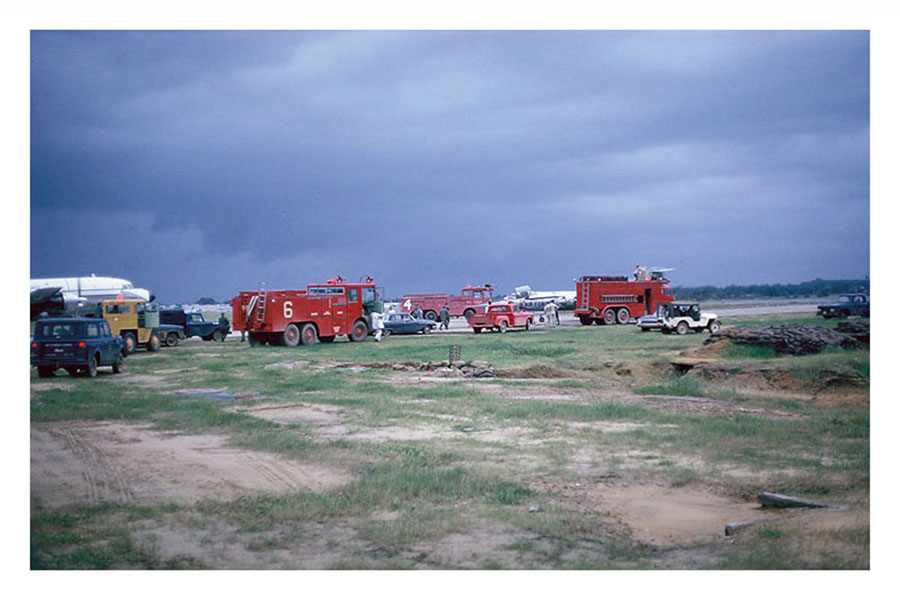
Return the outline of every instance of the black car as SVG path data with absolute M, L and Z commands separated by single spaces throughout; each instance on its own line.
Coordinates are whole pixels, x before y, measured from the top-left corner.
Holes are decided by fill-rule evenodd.
M 181 309 L 164 309 L 159 312 L 162 325 L 173 325 L 183 327 L 183 337 L 189 337 L 197 336 L 206 341 L 213 341 L 222 342 L 231 330 L 228 326 L 221 325 L 216 321 L 206 321 L 200 312 L 187 313 Z M 166 342 L 170 345 L 176 345 L 179 337 L 175 335 L 167 335 Z
M 429 319 L 416 319 L 407 313 L 388 313 L 384 319 L 384 329 L 391 334 L 413 334 L 421 332 L 426 334 L 431 333 L 437 325 L 436 321 Z
M 114 374 L 122 371 L 125 354 L 123 338 L 112 335 L 109 325 L 105 319 L 85 318 L 53 318 L 39 320 L 35 323 L 31 346 L 31 365 L 37 367 L 39 378 L 51 377 L 57 369 L 63 368 L 72 376 L 83 374 L 89 377 L 95 377 L 99 366 L 111 366 Z
M 819 305 L 817 313 L 827 319 L 834 318 L 838 318 L 845 319 L 853 315 L 864 317 L 870 317 L 870 307 L 868 295 L 863 293 L 842 294 L 835 303 Z

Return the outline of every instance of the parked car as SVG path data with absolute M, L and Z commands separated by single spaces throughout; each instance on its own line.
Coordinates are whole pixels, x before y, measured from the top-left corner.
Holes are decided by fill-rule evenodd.
M 707 312 L 701 312 L 699 302 L 661 302 L 657 311 L 657 319 L 661 330 L 665 333 L 670 333 L 674 332 L 680 335 L 686 334 L 690 331 L 700 331 L 705 329 L 712 333 L 717 333 L 721 327 L 716 314 Z
M 853 315 L 857 316 L 866 317 L 870 317 L 870 307 L 868 295 L 863 293 L 842 294 L 836 302 L 818 306 L 817 314 L 822 316 L 827 319 L 834 318 L 840 318 L 844 319 Z
M 121 373 L 126 352 L 123 338 L 113 335 L 106 319 L 70 318 L 39 319 L 35 324 L 31 345 L 31 365 L 36 367 L 40 378 L 52 377 L 57 369 L 63 368 L 72 376 L 83 374 L 89 377 L 95 377 L 100 366 L 111 366 L 113 373 Z
M 200 312 L 187 313 L 181 309 L 162 309 L 160 313 L 161 323 L 167 325 L 175 325 L 183 328 L 183 334 L 181 338 L 199 337 L 205 341 L 213 340 L 219 342 L 223 341 L 230 331 L 230 327 L 219 325 L 218 321 L 207 321 Z M 167 345 L 178 345 L 178 335 L 165 337 Z
M 406 313 L 390 313 L 385 316 L 384 323 L 385 332 L 392 334 L 410 334 L 421 333 L 428 334 L 432 332 L 437 325 L 436 321 L 429 319 L 417 319 Z

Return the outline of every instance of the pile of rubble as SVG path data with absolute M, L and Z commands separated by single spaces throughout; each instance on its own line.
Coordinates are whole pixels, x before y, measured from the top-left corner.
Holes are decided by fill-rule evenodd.
M 491 378 L 496 376 L 494 367 L 490 362 L 476 360 L 472 361 L 445 361 L 431 361 L 423 362 L 412 368 L 402 364 L 397 364 L 391 367 L 397 370 L 412 370 L 429 372 L 436 376 L 447 377 L 462 377 Z
M 864 344 L 869 344 L 870 338 L 870 323 L 868 318 L 863 318 L 852 320 L 844 320 L 837 323 L 836 331 L 850 335 L 859 341 Z
M 863 344 L 857 336 L 822 327 L 793 324 L 780 324 L 759 328 L 744 328 L 730 327 L 721 329 L 718 333 L 711 334 L 704 344 L 710 344 L 723 339 L 730 339 L 732 343 L 770 347 L 778 354 L 803 355 L 817 353 L 829 346 L 839 346 L 843 348 L 858 348 Z

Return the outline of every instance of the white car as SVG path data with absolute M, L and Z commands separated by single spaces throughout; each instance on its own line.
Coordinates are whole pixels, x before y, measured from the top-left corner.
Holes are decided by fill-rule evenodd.
M 721 328 L 717 315 L 709 312 L 701 312 L 699 302 L 666 302 L 659 304 L 652 327 L 659 327 L 665 334 L 674 332 L 680 335 L 686 334 L 690 331 L 698 331 L 707 330 L 711 333 L 717 333 Z M 652 324 L 649 320 L 643 324 L 639 321 L 642 331 Z

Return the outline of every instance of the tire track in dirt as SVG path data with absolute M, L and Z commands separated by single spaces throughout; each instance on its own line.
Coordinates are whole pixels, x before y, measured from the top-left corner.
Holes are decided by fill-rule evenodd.
M 131 487 L 129 480 L 121 469 L 98 447 L 88 441 L 80 431 L 70 427 L 63 427 L 50 434 L 59 436 L 67 448 L 82 462 L 84 469 L 80 472 L 87 486 L 88 501 L 92 502 L 105 501 L 129 502 L 134 500 L 134 493 Z

